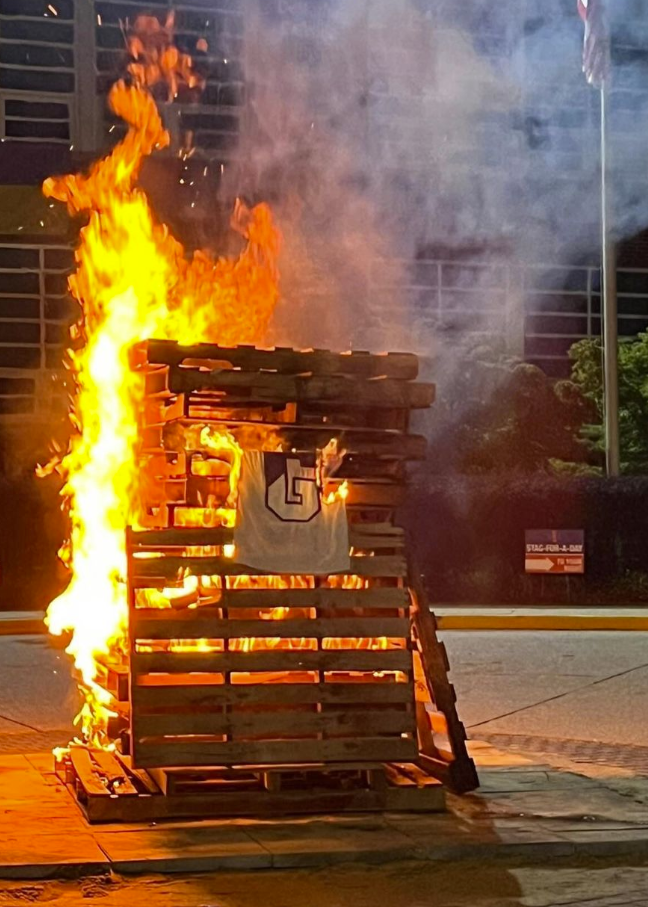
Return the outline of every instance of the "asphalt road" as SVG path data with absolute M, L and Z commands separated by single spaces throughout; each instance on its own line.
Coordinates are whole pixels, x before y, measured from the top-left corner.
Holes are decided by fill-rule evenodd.
M 618 633 L 596 632 L 461 632 L 443 633 L 450 657 L 451 676 L 458 694 L 459 710 L 471 737 L 478 739 L 495 735 L 591 741 L 615 745 L 648 747 L 648 634 L 639 632 Z M 72 722 L 79 703 L 66 654 L 51 645 L 47 637 L 0 637 L 0 752 L 45 751 L 68 741 L 74 730 Z
M 70 658 L 62 651 L 54 647 L 47 636 L 30 636 L 12 637 L 0 637 L 0 752 L 44 752 L 69 741 L 74 732 L 73 720 L 80 703 L 76 687 L 71 675 Z
M 466 632 L 444 633 L 451 663 L 451 676 L 457 692 L 460 713 L 471 737 L 478 739 L 486 735 L 513 735 L 600 742 L 615 745 L 648 746 L 648 634 L 639 632 Z

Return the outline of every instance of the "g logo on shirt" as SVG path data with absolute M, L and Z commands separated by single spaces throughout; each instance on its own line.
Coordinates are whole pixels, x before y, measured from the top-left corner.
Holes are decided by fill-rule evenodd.
M 312 456 L 304 457 L 286 455 L 281 453 L 265 453 L 264 460 L 266 487 L 266 507 L 279 519 L 284 522 L 308 523 L 320 513 L 322 508 L 321 493 L 317 480 L 315 460 Z

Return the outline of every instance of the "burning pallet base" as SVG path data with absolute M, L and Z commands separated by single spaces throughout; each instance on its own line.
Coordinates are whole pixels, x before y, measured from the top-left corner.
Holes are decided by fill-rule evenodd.
M 321 764 L 224 767 L 208 769 L 161 769 L 146 771 L 133 769 L 127 756 L 73 746 L 69 756 L 56 763 L 57 775 L 66 783 L 90 823 L 111 822 L 138 822 L 194 818 L 277 817 L 292 815 L 390 811 L 407 812 L 442 812 L 446 806 L 443 785 L 418 765 L 411 763 Z

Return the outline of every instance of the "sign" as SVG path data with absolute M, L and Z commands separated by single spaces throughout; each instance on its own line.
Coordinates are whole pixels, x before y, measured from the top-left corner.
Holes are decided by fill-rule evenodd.
M 525 572 L 533 574 L 584 574 L 584 530 L 526 530 L 525 535 Z

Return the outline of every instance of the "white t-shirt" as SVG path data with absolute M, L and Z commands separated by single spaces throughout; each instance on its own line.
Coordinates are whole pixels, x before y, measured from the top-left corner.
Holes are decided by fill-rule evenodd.
M 267 572 L 324 575 L 349 572 L 350 566 L 348 526 L 344 501 L 338 500 L 329 504 L 324 502 L 317 475 L 316 455 L 300 455 L 291 453 L 246 451 L 243 455 L 238 491 L 237 519 L 234 534 L 237 563 Z

